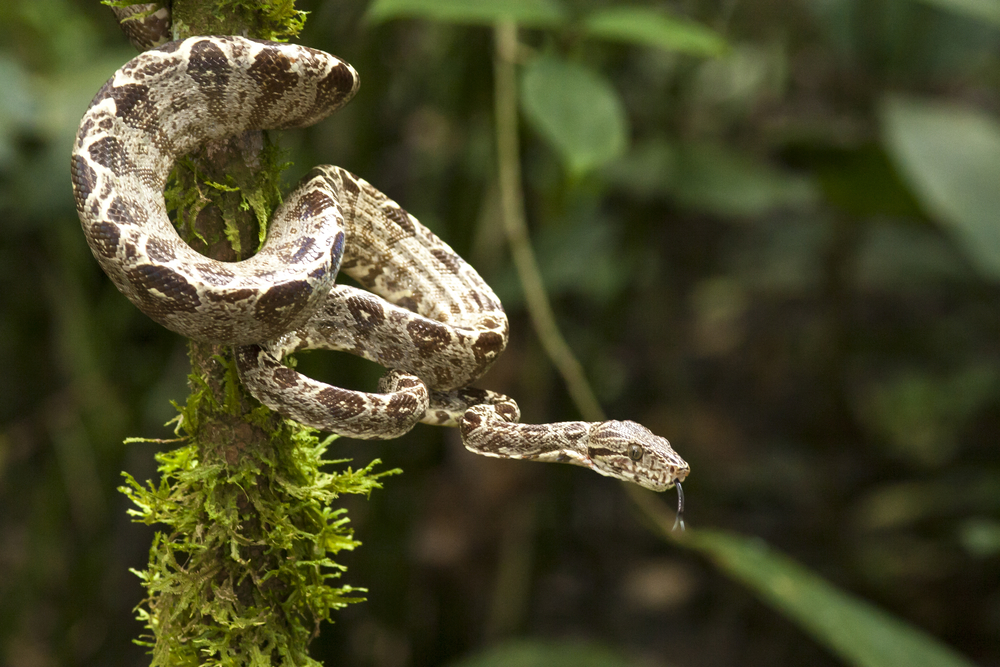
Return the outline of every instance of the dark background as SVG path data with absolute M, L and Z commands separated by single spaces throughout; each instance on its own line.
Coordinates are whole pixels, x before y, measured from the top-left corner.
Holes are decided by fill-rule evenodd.
M 571 30 L 524 30 L 523 43 L 585 64 L 609 79 L 626 103 L 632 145 L 624 157 L 583 178 L 569 178 L 551 147 L 526 124 L 521 141 L 529 224 L 558 320 L 609 415 L 641 421 L 670 440 L 693 467 L 686 491 L 689 523 L 760 537 L 827 578 L 929 632 L 981 664 L 1000 665 L 1000 354 L 1000 292 L 967 240 L 939 219 L 885 137 L 885 103 L 894 94 L 950 101 L 996 116 L 1000 108 L 1000 28 L 911 0 L 694 2 L 666 5 L 723 33 L 732 48 L 720 59 L 707 59 L 581 38 Z M 72 205 L 68 150 L 85 105 L 107 77 L 133 54 L 106 8 L 81 0 L 12 0 L 0 12 L 0 663 L 20 666 L 145 664 L 132 609 L 144 594 L 130 568 L 143 568 L 153 529 L 130 523 L 119 471 L 153 479 L 155 444 L 120 444 L 128 436 L 170 437 L 171 400 L 184 401 L 186 342 L 146 319 L 114 289 L 90 256 Z M 349 568 L 342 581 L 369 589 L 368 600 L 339 613 L 314 644 L 313 656 L 329 665 L 438 665 L 513 636 L 599 642 L 644 665 L 836 665 L 838 661 L 795 626 L 704 561 L 660 539 L 644 524 L 617 483 L 577 468 L 491 460 L 466 453 L 454 431 L 421 426 L 401 440 L 384 443 L 339 441 L 330 454 L 404 469 L 369 499 L 344 499 L 361 548 L 337 558 Z M 512 320 L 511 346 L 481 385 L 515 396 L 528 423 L 579 418 L 531 328 L 498 223 L 492 109 L 492 30 L 404 19 L 373 26 L 362 21 L 366 2 L 300 2 L 311 13 L 300 42 L 343 56 L 361 72 L 362 90 L 348 107 L 317 127 L 281 136 L 291 153 L 290 183 L 318 163 L 340 164 L 372 182 L 454 246 L 496 288 Z M 348 386 L 373 389 L 380 369 L 343 355 L 312 353 L 301 357 L 303 371 Z M 969 193 L 988 198 L 999 183 L 986 178 Z M 565 2 L 575 12 L 601 4 Z

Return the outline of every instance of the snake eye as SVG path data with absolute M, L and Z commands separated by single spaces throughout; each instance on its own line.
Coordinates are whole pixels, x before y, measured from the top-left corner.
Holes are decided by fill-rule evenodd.
M 637 462 L 641 460 L 643 455 L 643 449 L 640 445 L 636 444 L 632 444 L 629 449 L 628 455 L 630 459 Z

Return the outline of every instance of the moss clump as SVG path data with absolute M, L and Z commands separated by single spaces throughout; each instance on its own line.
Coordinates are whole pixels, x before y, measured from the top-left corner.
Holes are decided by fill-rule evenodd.
M 330 503 L 342 494 L 367 494 L 380 487 L 379 478 L 398 471 L 372 472 L 378 460 L 358 471 L 348 467 L 332 472 L 321 472 L 321 465 L 343 465 L 345 461 L 323 462 L 322 457 L 331 439 L 319 440 L 314 430 L 281 419 L 263 407 L 247 407 L 231 361 L 220 357 L 215 361 L 225 367 L 223 392 L 216 392 L 197 375 L 191 375 L 192 392 L 175 421 L 184 446 L 158 454 L 160 483 L 142 485 L 129 475 L 120 490 L 135 503 L 131 513 L 138 522 L 166 526 L 154 538 L 147 570 L 137 571 L 149 594 L 137 610 L 149 633 L 138 642 L 152 648 L 153 666 L 196 665 L 302 666 L 319 664 L 308 657 L 307 646 L 332 611 L 363 599 L 355 595 L 365 589 L 331 585 L 344 569 L 330 558 L 340 551 L 357 547 L 343 510 L 331 509 Z
M 180 3 L 175 0 L 170 8 L 174 35 L 181 39 L 194 35 L 248 35 L 268 41 L 285 41 L 298 35 L 303 28 L 308 12 L 294 9 L 295 0 L 186 0 Z M 136 4 L 135 0 L 102 0 L 102 4 L 117 7 L 124 7 Z M 138 20 L 157 9 L 135 15 L 131 20 Z
M 263 139 L 261 145 L 249 155 L 246 162 L 237 161 L 227 164 L 225 170 L 216 169 L 204 151 L 178 159 L 170 175 L 164 194 L 166 206 L 182 238 L 199 252 L 219 259 L 235 261 L 247 258 L 257 252 L 266 237 L 269 215 L 281 202 L 281 174 L 290 164 L 286 159 L 286 153 L 265 135 L 253 134 Z

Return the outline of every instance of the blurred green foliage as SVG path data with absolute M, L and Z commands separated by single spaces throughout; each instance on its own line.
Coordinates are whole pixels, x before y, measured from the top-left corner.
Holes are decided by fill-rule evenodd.
M 1000 16 L 987 0 L 768 0 L 754 3 L 644 2 L 633 8 L 599 0 L 437 1 L 429 21 L 419 0 L 298 2 L 310 15 L 300 41 L 346 58 L 362 73 L 362 91 L 347 108 L 319 127 L 283 135 L 300 175 L 319 162 L 344 165 L 383 189 L 453 245 L 495 285 L 512 318 L 513 343 L 483 384 L 517 397 L 528 422 L 577 418 L 531 332 L 498 226 L 492 127 L 491 22 L 506 18 L 522 22 L 522 149 L 529 223 L 557 317 L 610 414 L 640 421 L 670 438 L 694 469 L 686 488 L 692 537 L 712 541 L 705 525 L 760 537 L 771 549 L 724 534 L 706 554 L 808 630 L 805 634 L 695 554 L 663 542 L 646 528 L 616 484 L 568 467 L 481 460 L 462 451 L 454 433 L 425 428 L 390 444 L 337 441 L 335 455 L 404 468 L 367 502 L 346 499 L 362 548 L 346 557 L 345 583 L 370 588 L 369 602 L 347 609 L 314 642 L 313 656 L 332 665 L 493 664 L 472 654 L 512 636 L 541 640 L 495 649 L 544 656 L 582 650 L 549 640 L 583 639 L 616 648 L 607 660 L 655 665 L 892 664 L 934 659 L 962 661 L 923 632 L 982 664 L 1000 662 L 1000 287 L 1000 207 L 996 206 L 1000 169 Z M 0 662 L 19 665 L 144 664 L 132 610 L 143 594 L 127 568 L 143 564 L 152 533 L 127 522 L 124 499 L 114 492 L 122 468 L 139 480 L 154 477 L 153 446 L 119 444 L 126 435 L 168 436 L 169 401 L 185 395 L 183 342 L 141 317 L 101 274 L 82 241 L 70 194 L 67 158 L 78 119 L 99 85 L 131 55 L 106 9 L 86 0 L 15 0 L 0 7 L 0 313 Z M 340 355 L 303 354 L 299 369 L 350 386 L 373 386 L 379 370 Z M 836 649 L 845 629 L 859 640 L 854 653 Z M 579 114 L 579 94 L 599 103 L 600 113 Z M 775 548 L 808 566 L 836 588 L 774 552 Z

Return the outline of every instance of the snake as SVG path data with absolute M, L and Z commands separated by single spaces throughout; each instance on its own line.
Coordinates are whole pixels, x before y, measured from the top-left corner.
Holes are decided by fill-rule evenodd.
M 195 340 L 231 346 L 241 382 L 260 403 L 307 426 L 358 439 L 397 439 L 419 423 L 457 427 L 467 450 L 490 457 L 569 463 L 658 491 L 680 486 L 690 468 L 666 440 L 634 421 L 521 423 L 517 402 L 503 394 L 470 386 L 490 368 L 508 343 L 509 325 L 502 304 L 488 284 L 449 245 L 370 183 L 339 166 L 315 166 L 283 199 L 268 223 L 267 234 L 256 255 L 238 262 L 222 262 L 202 255 L 182 241 L 167 212 L 163 191 L 175 161 L 196 149 L 253 132 L 302 128 L 317 123 L 348 102 L 358 89 L 359 74 L 346 62 L 323 51 L 299 45 L 231 36 L 201 36 L 172 40 L 169 11 L 155 3 L 114 9 L 128 37 L 142 52 L 119 69 L 97 93 L 82 118 L 71 155 L 72 185 L 82 229 L 95 259 L 118 289 L 141 311 L 164 327 Z M 290 354 L 312 348 L 345 351 L 378 363 L 387 369 L 374 393 L 341 388 L 305 376 L 286 363 Z M 354 279 L 359 287 L 335 282 L 340 272 Z

